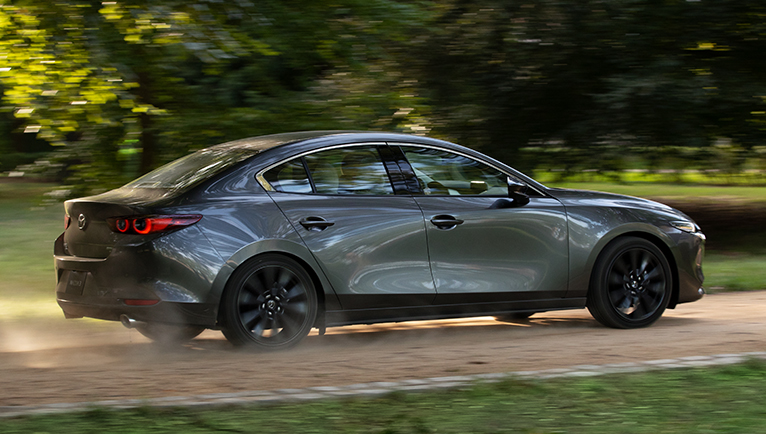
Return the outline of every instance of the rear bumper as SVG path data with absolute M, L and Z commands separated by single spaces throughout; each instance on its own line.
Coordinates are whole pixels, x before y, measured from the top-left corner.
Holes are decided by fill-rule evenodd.
M 215 326 L 214 305 L 193 303 L 160 302 L 151 306 L 129 306 L 118 300 L 89 300 L 85 299 L 75 300 L 57 297 L 57 301 L 67 318 L 77 318 L 86 317 L 106 320 L 119 321 L 121 315 L 125 315 L 134 320 L 145 322 L 159 322 L 173 324 L 198 325 L 211 328 Z
M 87 317 L 108 320 L 119 320 L 122 314 L 138 321 L 194 325 L 214 327 L 217 321 L 217 300 L 209 300 L 213 274 L 203 271 L 212 271 L 217 264 L 198 260 L 198 256 L 192 252 L 182 257 L 170 255 L 164 247 L 173 239 L 167 237 L 160 243 L 117 247 L 105 258 L 86 258 L 67 255 L 63 245 L 63 237 L 56 240 L 54 261 L 56 270 L 56 300 L 67 318 Z M 157 304 L 142 306 L 125 304 L 125 300 L 156 300 Z M 203 272 L 192 266 L 201 262 Z

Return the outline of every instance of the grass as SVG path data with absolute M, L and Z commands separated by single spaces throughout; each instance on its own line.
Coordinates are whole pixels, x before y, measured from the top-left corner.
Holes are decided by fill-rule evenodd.
M 707 252 L 703 268 L 706 277 L 704 284 L 706 289 L 709 293 L 766 289 L 766 272 L 764 265 L 766 265 L 766 255 L 734 252 Z
M 586 433 L 590 434 L 637 433 L 766 433 L 764 421 L 766 402 L 766 361 L 752 360 L 741 364 L 711 368 L 658 371 L 579 378 L 544 380 L 509 380 L 492 384 L 478 384 L 468 389 L 428 392 L 412 394 L 397 393 L 374 399 L 325 400 L 308 403 L 295 403 L 264 406 L 220 407 L 204 409 L 178 408 L 141 408 L 133 410 L 116 410 L 94 409 L 90 412 L 26 417 L 0 420 L 0 433 L 60 432 L 62 426 L 70 433 L 223 433 L 269 432 L 333 434 L 356 433 Z
M 548 182 L 546 186 L 553 187 L 594 190 L 640 197 L 661 198 L 685 201 L 703 200 L 713 202 L 717 200 L 727 204 L 758 203 L 766 203 L 766 186 L 725 186 L 703 185 L 662 184 L 641 182 L 625 184 L 620 184 L 604 182 Z
M 0 264 L 0 318 L 11 319 L 19 317 L 61 315 L 54 296 L 55 278 L 53 263 L 53 242 L 63 230 L 63 208 L 60 202 L 46 200 L 45 194 L 54 187 L 49 184 L 21 183 L 0 183 Z

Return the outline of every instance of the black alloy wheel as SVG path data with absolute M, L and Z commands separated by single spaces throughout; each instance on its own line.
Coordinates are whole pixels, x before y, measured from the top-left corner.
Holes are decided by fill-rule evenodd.
M 600 254 L 595 266 L 587 301 L 587 307 L 596 320 L 607 326 L 617 328 L 634 328 L 647 326 L 659 319 L 668 305 L 672 290 L 672 276 L 668 262 L 662 252 L 652 243 L 642 238 L 624 237 L 611 242 Z
M 248 345 L 269 349 L 277 349 L 289 347 L 296 344 L 306 336 L 313 326 L 317 313 L 317 295 L 311 278 L 301 265 L 289 258 L 278 255 L 268 254 L 256 258 L 240 266 L 232 276 L 222 297 L 221 314 L 220 318 L 223 332 L 227 339 L 236 345 Z

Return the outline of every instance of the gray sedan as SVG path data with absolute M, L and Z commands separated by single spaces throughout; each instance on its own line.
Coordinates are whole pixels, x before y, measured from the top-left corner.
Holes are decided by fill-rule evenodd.
M 66 202 L 66 231 L 55 241 L 56 297 L 67 318 L 88 317 L 119 321 L 158 341 L 191 339 L 206 328 L 220 329 L 233 344 L 278 349 L 296 344 L 313 329 L 352 324 L 483 315 L 524 318 L 538 312 L 587 307 L 598 322 L 610 327 L 633 328 L 653 324 L 667 308 L 702 298 L 704 236 L 697 225 L 683 213 L 653 201 L 604 193 L 549 188 L 494 159 L 467 148 L 436 139 L 391 133 L 341 131 L 288 133 L 244 139 L 203 149 L 166 165 L 116 190 Z

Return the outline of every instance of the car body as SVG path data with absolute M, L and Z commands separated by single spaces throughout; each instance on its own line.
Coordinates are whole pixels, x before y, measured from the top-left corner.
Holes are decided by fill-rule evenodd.
M 468 148 L 432 138 L 392 133 L 331 131 L 278 134 L 235 141 L 200 150 L 160 168 L 120 188 L 98 195 L 65 202 L 67 229 L 54 243 L 58 302 L 68 318 L 87 317 L 121 321 L 158 340 L 174 329 L 187 339 L 205 328 L 221 329 L 232 342 L 270 348 L 294 345 L 311 329 L 350 324 L 483 315 L 524 317 L 536 312 L 587 307 L 599 321 L 614 328 L 642 327 L 657 320 L 665 308 L 702 298 L 704 236 L 688 215 L 654 201 L 605 193 L 549 188 L 502 163 Z

